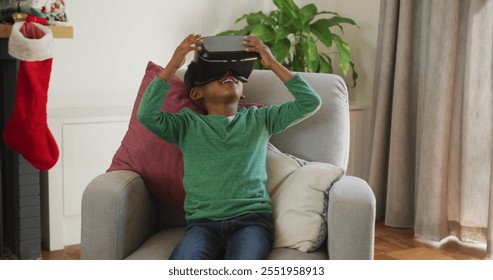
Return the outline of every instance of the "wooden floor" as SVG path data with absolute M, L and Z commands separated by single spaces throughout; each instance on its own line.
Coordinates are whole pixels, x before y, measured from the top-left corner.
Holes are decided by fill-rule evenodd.
M 485 259 L 485 250 L 481 248 L 474 248 L 462 245 L 455 241 L 451 241 L 437 248 L 425 242 L 415 239 L 413 229 L 400 229 L 387 227 L 381 222 L 377 222 L 375 234 L 375 252 L 374 259 L 377 260 L 480 260 Z M 80 258 L 80 248 L 77 244 L 73 246 L 67 246 L 64 250 L 58 251 L 43 251 L 42 255 L 42 259 L 49 260 L 76 260 Z
M 454 240 L 450 240 L 444 244 L 442 244 L 438 247 L 432 245 L 428 242 L 422 241 L 414 238 L 414 229 L 405 229 L 393 228 L 385 226 L 383 222 L 377 222 L 375 233 L 375 252 L 374 259 L 377 260 L 481 260 L 486 259 L 486 255 L 485 246 L 478 246 L 466 245 Z

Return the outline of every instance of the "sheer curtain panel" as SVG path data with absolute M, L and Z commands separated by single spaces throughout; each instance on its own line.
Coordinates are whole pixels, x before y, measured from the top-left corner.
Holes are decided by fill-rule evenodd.
M 428 240 L 439 241 L 449 236 L 454 236 L 463 241 L 486 243 L 488 257 L 492 259 L 493 219 L 493 124 L 493 1 L 483 0 L 381 0 L 377 60 L 374 93 L 372 160 L 369 183 L 374 189 L 377 200 L 377 217 L 384 218 L 387 225 L 397 227 L 414 227 L 416 236 Z

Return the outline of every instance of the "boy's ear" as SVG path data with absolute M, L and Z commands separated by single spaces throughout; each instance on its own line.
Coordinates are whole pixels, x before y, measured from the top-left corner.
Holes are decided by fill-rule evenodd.
M 246 99 L 246 97 L 242 94 L 240 98 L 241 99 Z
M 190 92 L 190 98 L 193 100 L 199 100 L 203 98 L 202 94 L 200 92 L 197 87 L 193 87 Z

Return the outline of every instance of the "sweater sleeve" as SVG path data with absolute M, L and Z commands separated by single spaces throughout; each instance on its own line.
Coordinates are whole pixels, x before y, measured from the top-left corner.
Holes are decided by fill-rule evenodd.
M 266 124 L 270 133 L 273 134 L 279 133 L 313 115 L 321 106 L 321 99 L 299 74 L 298 72 L 293 78 L 284 83 L 295 99 L 280 105 L 274 105 L 261 108 L 261 110 L 264 109 Z
M 139 106 L 137 114 L 137 118 L 141 124 L 162 139 L 173 144 L 178 144 L 184 128 L 186 125 L 185 120 L 179 114 L 175 114 L 163 112 L 160 110 L 165 99 L 171 84 L 164 81 L 156 77 L 151 82 L 144 93 Z

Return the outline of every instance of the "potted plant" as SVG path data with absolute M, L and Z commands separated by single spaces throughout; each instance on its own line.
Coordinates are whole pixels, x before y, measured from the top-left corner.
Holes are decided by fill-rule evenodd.
M 338 28 L 343 32 L 343 24 L 357 25 L 354 20 L 341 16 L 334 12 L 318 10 L 315 4 L 309 4 L 301 8 L 292 0 L 272 0 L 278 9 L 267 14 L 261 11 L 246 14 L 237 19 L 236 23 L 246 20 L 246 25 L 241 29 L 224 31 L 217 35 L 247 35 L 252 34 L 257 36 L 271 49 L 277 60 L 287 67 L 294 71 L 311 72 L 333 73 L 332 59 L 331 55 L 337 54 L 339 58 L 339 66 L 346 77 L 351 67 L 353 86 L 355 86 L 358 76 L 351 58 L 351 51 L 349 46 L 340 35 L 332 32 L 331 28 Z M 322 52 L 317 45 L 318 41 L 329 50 L 336 48 L 334 52 Z M 330 17 L 323 17 L 329 15 Z

